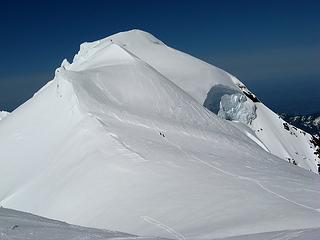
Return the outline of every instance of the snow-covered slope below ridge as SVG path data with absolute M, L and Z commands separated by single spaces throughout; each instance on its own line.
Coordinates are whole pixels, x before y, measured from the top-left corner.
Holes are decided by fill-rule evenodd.
M 222 120 L 202 106 L 207 99 L 208 106 L 215 106 L 217 98 L 205 99 L 218 89 L 218 96 L 225 90 L 240 92 L 235 78 L 221 70 L 185 54 L 169 48 L 149 34 L 139 31 L 132 31 L 112 36 L 104 40 L 83 45 L 71 65 L 64 61 L 61 67 L 56 70 L 56 76 L 31 99 L 17 109 L 4 121 L 0 122 L 0 205 L 80 225 L 115 230 L 140 235 L 153 235 L 178 239 L 206 239 L 272 231 L 320 227 L 319 176 L 282 160 L 266 151 L 268 147 L 257 138 L 253 130 L 243 124 Z

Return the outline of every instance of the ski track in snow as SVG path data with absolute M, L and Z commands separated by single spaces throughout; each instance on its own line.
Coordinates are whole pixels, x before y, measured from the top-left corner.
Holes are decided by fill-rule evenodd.
M 168 140 L 167 140 L 171 145 L 175 147 L 179 150 L 185 155 L 186 155 L 188 160 L 192 159 L 197 160 L 193 162 L 199 162 L 206 166 L 210 168 L 212 168 L 228 176 L 242 180 L 246 180 L 250 182 L 254 183 L 260 187 L 261 189 L 274 196 L 291 203 L 309 210 L 316 211 L 314 212 L 320 213 L 320 209 L 318 209 L 299 203 L 286 197 L 271 190 L 265 186 L 258 180 L 252 178 L 234 174 L 217 167 L 205 161 L 204 161 L 197 157 L 193 155 L 191 155 L 187 152 L 182 149 L 181 146 L 177 145 L 172 142 Z
M 148 160 L 138 152 L 134 150 L 127 144 L 119 139 L 119 138 L 116 134 L 110 133 L 109 135 L 119 144 L 126 149 L 131 152 L 135 155 L 137 155 L 140 160 L 139 161 L 143 162 L 147 162 Z
M 180 233 L 179 233 L 171 227 L 155 219 L 148 216 L 141 216 L 142 219 L 148 223 L 149 223 L 163 229 L 173 236 L 176 237 L 174 238 L 180 240 L 184 240 L 187 238 Z
M 297 202 L 287 198 L 273 191 L 266 187 L 258 180 L 252 178 L 234 174 L 228 171 L 224 170 L 209 163 L 195 156 L 190 154 L 182 149 L 182 147 L 172 142 L 167 139 L 167 142 L 171 145 L 176 148 L 185 155 L 189 160 L 194 159 L 193 163 L 194 162 L 200 163 L 221 173 L 230 177 L 236 178 L 241 180 L 245 180 L 256 184 L 263 190 L 272 195 L 276 197 L 289 202 L 296 205 L 319 213 L 320 209 L 316 209 L 306 205 Z M 171 227 L 163 223 L 162 223 L 155 219 L 148 216 L 141 216 L 142 219 L 148 223 L 149 223 L 165 230 L 172 235 L 177 239 L 182 240 L 187 239 L 181 234 L 176 231 Z M 120 140 L 116 134 L 110 133 L 108 134 L 118 143 L 126 149 L 136 155 L 144 161 L 148 161 L 141 154 L 134 150 L 129 146 L 125 143 Z M 156 127 L 152 121 L 153 128 L 156 133 L 163 131 Z

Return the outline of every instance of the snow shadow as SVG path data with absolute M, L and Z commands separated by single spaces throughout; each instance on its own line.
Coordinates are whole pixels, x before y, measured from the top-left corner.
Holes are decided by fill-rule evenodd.
M 213 86 L 207 94 L 207 96 L 203 104 L 204 108 L 205 107 L 212 112 L 216 114 L 218 114 L 220 107 L 220 103 L 222 96 L 226 95 L 231 95 L 236 93 L 240 93 L 240 91 L 238 91 L 229 87 L 219 84 L 214 86 Z

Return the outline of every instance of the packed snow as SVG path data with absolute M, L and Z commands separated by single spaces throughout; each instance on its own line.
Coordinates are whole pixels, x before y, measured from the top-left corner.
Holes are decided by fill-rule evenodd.
M 208 239 L 273 232 L 320 227 L 319 176 L 308 170 L 317 171 L 308 133 L 292 135 L 283 125 L 284 121 L 258 101 L 236 78 L 220 69 L 169 47 L 148 33 L 136 30 L 117 34 L 96 42 L 82 44 L 72 63 L 65 61 L 56 71 L 55 78 L 11 114 L 9 119 L 0 123 L 0 205 L 83 226 L 114 230 L 141 236 L 156 236 L 177 239 Z M 246 114 L 255 107 L 256 118 L 243 124 L 238 116 L 237 121 L 228 121 L 219 117 L 203 105 L 217 106 L 222 100 L 209 94 L 216 86 L 223 86 L 219 91 L 230 95 L 240 93 L 246 94 L 246 100 L 237 104 Z M 299 167 L 283 160 L 295 154 Z

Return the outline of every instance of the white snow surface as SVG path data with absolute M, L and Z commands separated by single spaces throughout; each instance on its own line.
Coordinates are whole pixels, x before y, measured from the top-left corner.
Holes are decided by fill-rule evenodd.
M 267 146 L 270 152 L 287 160 L 289 159 L 292 163 L 293 159 L 299 166 L 317 173 L 318 172 L 317 163 L 319 162 L 319 158 L 314 154 L 316 147 L 309 141 L 313 138 L 311 135 L 287 123 L 283 120 L 276 114 L 271 111 L 271 110 L 261 103 L 256 103 L 257 109 L 257 116 L 261 116 L 254 120 L 252 124 L 252 129 L 254 129 L 256 134 L 261 141 Z M 284 125 L 287 125 L 289 130 L 285 129 Z
M 271 153 L 284 158 L 297 149 L 303 149 L 307 159 L 299 158 L 299 163 L 302 167 L 316 169 L 310 157 L 309 135 L 296 137 L 289 134 L 283 136 L 282 121 L 261 103 L 256 103 L 257 117 L 250 126 L 223 120 L 202 106 L 211 88 L 217 84 L 239 91 L 239 81 L 224 71 L 188 55 L 168 47 L 148 33 L 135 30 L 117 34 L 99 41 L 82 44 L 71 65 L 65 60 L 56 71 L 55 78 L 39 91 L 28 101 L 15 110 L 8 119 L 0 123 L 0 205 L 83 226 L 115 230 L 143 236 L 156 236 L 177 239 L 210 239 L 260 233 L 320 227 L 320 193 L 319 176 L 280 159 Z M 263 126 L 263 134 L 256 131 Z
M 0 111 L 0 120 L 4 119 L 9 113 L 5 111 Z
M 161 238 L 151 237 L 141 237 L 129 234 L 119 232 L 95 229 L 72 225 L 62 222 L 49 219 L 23 212 L 17 211 L 10 209 L 0 208 L 0 240 L 27 240 L 25 239 L 34 240 L 63 240 L 61 239 L 70 240 L 103 240 L 110 239 L 114 240 L 118 239 L 125 240 L 141 239 L 146 240 L 156 240 Z
M 320 229 L 318 228 L 309 229 L 304 229 L 290 230 L 282 231 L 270 232 L 247 235 L 246 235 L 224 238 L 223 239 L 219 238 L 221 240 L 318 240 L 320 235 Z
M 0 208 L 0 240 L 23 240 L 27 239 L 32 240 L 59 240 L 63 239 L 72 240 L 104 240 L 108 239 L 117 240 L 137 240 L 141 239 L 146 240 L 160 240 L 164 238 L 152 237 L 145 237 L 128 234 L 120 232 L 89 228 L 68 224 L 64 222 L 53 220 L 28 213 L 2 208 Z M 282 239 L 291 240 L 318 240 L 320 233 L 320 228 L 314 228 L 312 229 L 303 229 L 279 231 L 275 232 L 270 232 L 224 238 L 223 240 L 284 240 Z

